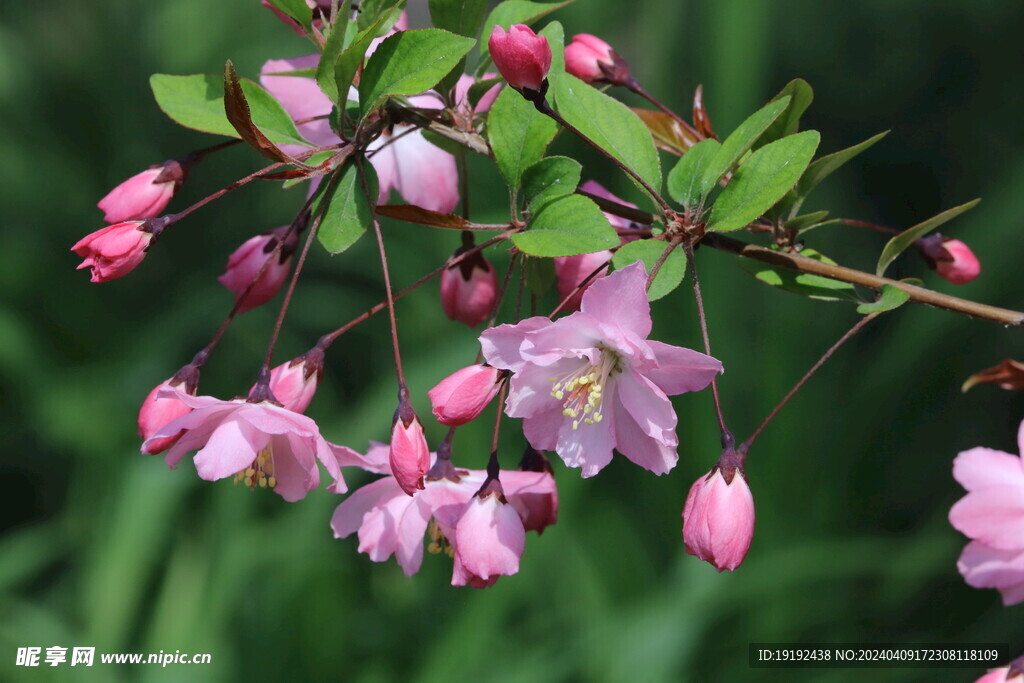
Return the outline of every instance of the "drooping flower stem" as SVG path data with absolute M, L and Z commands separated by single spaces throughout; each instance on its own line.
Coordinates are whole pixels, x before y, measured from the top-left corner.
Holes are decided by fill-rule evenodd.
M 746 439 L 737 450 L 745 457 L 749 449 L 764 429 L 787 403 L 823 364 L 846 342 L 878 315 L 878 313 L 872 313 L 863 317 L 855 324 L 832 346 L 824 354 L 804 375 L 773 409 L 751 436 Z
M 521 252 L 515 252 L 512 256 L 497 295 L 490 319 L 485 327 L 493 327 L 495 323 L 516 266 Z
M 705 352 L 709 356 L 711 355 L 710 344 L 707 322 L 694 255 L 692 244 L 684 243 L 684 250 L 689 266 Z M 730 448 L 734 442 L 733 437 L 726 425 L 721 406 L 720 396 L 717 383 L 717 378 L 712 378 L 711 386 L 716 415 L 720 429 L 723 448 Z
M 500 427 L 503 415 L 503 406 L 508 386 L 508 381 L 507 376 L 502 379 L 502 384 L 497 396 L 495 421 L 492 435 L 491 452 L 488 468 L 488 474 L 496 478 L 499 467 L 497 452 Z M 493 475 L 491 471 L 493 467 Z

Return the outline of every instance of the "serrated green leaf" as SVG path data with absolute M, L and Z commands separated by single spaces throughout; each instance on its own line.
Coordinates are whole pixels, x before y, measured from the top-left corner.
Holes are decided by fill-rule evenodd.
M 155 74 L 150 78 L 150 84 L 159 107 L 173 120 L 183 126 L 203 132 L 234 137 L 240 137 L 226 116 L 224 100 L 224 81 L 222 75 L 202 74 L 179 76 Z M 275 144 L 291 144 L 311 146 L 298 132 L 292 119 L 276 99 L 254 82 L 240 78 L 241 88 L 249 105 L 252 122 Z
M 363 30 L 353 39 L 352 43 L 339 54 L 335 60 L 334 67 L 329 73 L 334 83 L 334 101 L 338 101 L 342 93 L 347 97 L 355 76 L 373 39 L 378 35 L 381 28 L 400 14 L 400 9 L 394 7 L 386 12 L 374 23 Z M 321 57 L 321 67 L 327 54 L 325 48 L 325 56 Z M 327 94 L 326 86 L 321 85 L 321 89 Z M 322 76 L 318 70 L 318 80 Z M 328 78 L 325 72 L 322 77 Z
M 480 52 L 482 57 L 488 57 L 488 41 L 495 25 L 508 29 L 512 24 L 524 24 L 530 26 L 540 19 L 555 11 L 572 3 L 575 0 L 565 0 L 561 2 L 546 3 L 527 0 L 506 0 L 497 5 L 488 16 L 484 24 L 480 42 Z M 486 67 L 486 60 L 481 60 L 481 68 Z
M 336 23 L 332 26 L 323 47 L 315 78 L 320 88 L 333 104 L 339 100 L 339 92 L 335 77 L 335 67 L 339 57 L 345 48 L 346 42 L 346 34 L 349 24 L 348 17 L 352 0 L 345 0 L 339 8 Z
M 901 306 L 909 300 L 910 296 L 907 292 L 891 285 L 886 284 L 881 287 L 879 299 L 872 303 L 862 304 L 857 307 L 857 312 L 862 314 L 881 313 L 890 311 Z
M 788 106 L 765 131 L 753 146 L 755 150 L 771 142 L 796 133 L 799 129 L 799 119 L 813 101 L 813 90 L 807 82 L 802 79 L 795 79 L 786 85 L 771 101 L 776 101 L 786 97 L 790 98 Z
M 749 117 L 725 139 L 717 153 L 708 164 L 701 183 L 701 193 L 706 196 L 724 176 L 731 170 L 771 124 L 787 108 L 790 99 L 787 95 L 769 103 Z
M 564 156 L 555 156 L 543 159 L 525 169 L 522 175 L 522 195 L 524 201 L 534 213 L 547 202 L 557 197 L 573 193 L 581 180 L 582 166 L 576 161 Z
M 305 0 L 268 0 L 272 5 L 287 15 L 298 21 L 301 26 L 308 31 L 310 29 L 312 21 L 312 9 L 306 4 Z
M 883 275 L 888 266 L 905 250 L 917 240 L 943 224 L 976 206 L 982 200 L 976 199 L 962 205 L 952 208 L 902 232 L 891 239 L 884 248 L 880 257 L 876 270 L 876 275 Z
M 526 231 L 513 235 L 512 239 L 517 248 L 529 255 L 544 257 L 570 256 L 609 249 L 619 245 L 619 237 L 607 219 L 594 202 L 579 195 L 571 194 L 546 203 L 531 219 Z
M 805 131 L 771 143 L 753 153 L 745 163 L 737 169 L 732 179 L 714 203 L 707 227 L 709 231 L 726 232 L 741 229 L 762 215 L 793 187 L 807 167 L 821 138 L 816 131 Z
M 641 239 L 625 244 L 614 254 L 613 261 L 614 268 L 619 270 L 637 261 L 643 261 L 648 273 L 652 271 L 668 245 L 662 240 Z M 675 248 L 669 254 L 654 279 L 648 292 L 648 299 L 652 301 L 662 298 L 679 286 L 686 272 L 687 260 L 681 249 Z
M 363 0 L 359 5 L 359 12 L 357 20 L 357 26 L 359 30 L 363 30 L 377 23 L 380 18 L 392 8 L 396 8 L 400 10 L 406 5 L 405 0 Z
M 531 294 L 538 295 L 543 295 L 549 290 L 556 280 L 556 274 L 553 260 L 548 258 L 542 258 L 526 257 L 526 285 Z
M 829 301 L 849 301 L 861 303 L 853 285 L 816 275 L 794 271 L 741 256 L 737 264 L 759 280 L 769 285 L 797 294 L 814 299 Z M 806 248 L 799 254 L 831 265 L 837 265 L 834 261 L 812 249 Z M 781 251 L 778 247 L 772 246 L 773 250 Z
M 693 208 L 698 206 L 704 198 L 702 187 L 703 178 L 708 166 L 720 149 L 720 143 L 714 139 L 708 138 L 697 143 L 686 152 L 669 173 L 667 179 L 667 191 L 675 201 L 688 208 Z
M 348 162 L 336 173 L 342 173 L 329 196 L 322 196 L 315 201 L 312 207 L 313 215 L 317 215 L 322 204 L 326 201 L 326 207 L 318 231 L 318 239 L 327 251 L 333 254 L 341 253 L 356 243 L 372 225 L 373 213 L 361 180 L 358 167 L 354 163 Z M 378 192 L 378 185 L 376 175 L 371 164 L 365 163 L 363 167 L 365 173 L 369 196 L 376 200 Z M 331 185 L 331 177 L 322 180 L 322 185 L 329 189 Z
M 656 191 L 661 187 L 661 173 L 660 160 L 650 132 L 636 114 L 625 105 L 567 73 L 553 79 L 557 111 L 561 116 L 599 146 L 635 172 Z
M 385 39 L 366 63 L 359 86 L 361 107 L 364 114 L 375 110 L 386 97 L 416 95 L 432 88 L 454 68 L 476 42 L 472 39 L 438 29 L 421 29 L 398 32 Z
M 557 123 L 541 114 L 517 92 L 510 88 L 503 88 L 490 110 L 488 116 L 487 134 L 497 164 L 512 190 L 517 191 L 521 184 L 521 177 L 524 170 L 541 159 L 557 131 Z

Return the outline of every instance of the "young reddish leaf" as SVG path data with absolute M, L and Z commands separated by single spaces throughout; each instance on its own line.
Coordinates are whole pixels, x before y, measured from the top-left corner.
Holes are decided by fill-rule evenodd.
M 961 388 L 962 392 L 966 392 L 977 384 L 988 383 L 996 384 L 1002 389 L 1014 391 L 1024 390 L 1024 363 L 1010 359 L 1005 359 L 997 366 L 986 369 L 973 374 L 964 382 Z
M 658 149 L 665 151 L 676 156 L 681 156 L 699 141 L 675 119 L 664 112 L 641 108 L 632 108 L 633 112 L 638 115 L 650 132 Z
M 266 137 L 253 122 L 249 106 L 232 62 L 228 60 L 225 65 L 224 78 L 224 96 L 225 113 L 229 121 L 242 139 L 264 156 L 274 161 L 289 163 L 308 169 L 306 165 L 285 153 Z
M 379 215 L 407 222 L 441 228 L 462 230 L 471 228 L 474 224 L 457 215 L 429 210 L 413 205 L 403 204 L 401 205 L 377 205 L 376 210 Z

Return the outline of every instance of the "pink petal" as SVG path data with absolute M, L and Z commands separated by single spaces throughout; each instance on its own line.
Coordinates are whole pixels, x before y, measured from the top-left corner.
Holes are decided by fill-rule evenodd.
M 723 371 L 722 363 L 716 359 L 693 350 L 652 340 L 647 343 L 655 355 L 657 367 L 647 371 L 645 375 L 656 384 L 669 396 L 701 390 L 707 387 L 718 373 Z
M 551 378 L 564 376 L 587 361 L 576 358 L 568 358 L 560 361 L 551 366 L 528 365 L 513 375 L 510 381 L 510 391 L 506 404 L 506 414 L 511 417 L 527 418 L 556 408 L 561 409 L 561 402 L 552 395 L 553 382 Z
M 528 418 L 524 419 L 523 424 L 524 435 L 534 449 L 554 451 L 558 447 L 560 430 L 566 418 L 563 414 L 561 405 L 556 403 L 549 410 L 538 413 Z
M 459 202 L 459 181 L 455 157 L 429 142 L 419 131 L 401 135 L 407 127 L 395 126 L 395 141 L 392 145 L 397 160 L 395 186 L 399 193 L 407 202 L 429 210 L 447 213 L 453 210 Z
M 1024 497 L 1024 461 L 1019 457 L 997 450 L 980 447 L 959 453 L 953 463 L 953 476 L 968 492 L 993 486 L 1007 485 L 1020 487 L 1022 497 Z
M 675 433 L 677 419 L 671 402 L 667 397 L 653 382 L 639 374 L 627 369 L 616 377 L 615 386 L 615 393 L 643 433 L 666 446 L 675 447 L 678 443 Z
M 486 581 L 495 576 L 512 575 L 518 572 L 520 560 L 525 548 L 525 530 L 518 512 L 509 504 L 500 502 L 496 496 L 492 495 L 484 499 L 475 497 L 468 503 L 456 530 L 455 549 L 466 572 Z
M 335 538 L 345 538 L 358 530 L 366 513 L 378 505 L 379 501 L 387 497 L 403 495 L 395 480 L 391 477 L 386 477 L 377 480 L 358 489 L 342 502 L 335 510 L 330 522 Z
M 296 58 L 266 61 L 261 70 L 260 83 L 278 100 L 295 121 L 329 114 L 332 108 L 331 100 L 322 92 L 313 79 L 291 76 L 271 76 L 267 74 L 316 67 L 319 61 L 319 55 L 315 54 Z M 323 119 L 298 126 L 298 130 L 307 140 L 321 146 L 334 144 L 340 141 L 336 134 L 332 131 L 328 120 Z
M 950 523 L 960 532 L 993 548 L 1004 550 L 1024 550 L 1024 493 L 1019 487 L 1007 485 L 985 487 L 982 491 L 969 494 L 954 504 L 949 514 Z
M 592 316 L 605 323 L 617 324 L 633 332 L 642 338 L 646 338 L 650 334 L 652 327 L 649 303 L 646 292 L 647 272 L 643 262 L 636 262 L 593 283 L 585 292 L 581 307 L 582 312 Z
M 277 436 L 272 439 L 273 465 L 273 475 L 276 480 L 275 492 L 282 496 L 287 502 L 294 502 L 303 499 L 309 491 L 319 487 L 319 471 L 309 447 L 303 440 L 290 435 L 286 437 Z
M 539 316 L 526 319 L 516 324 L 505 324 L 485 330 L 480 337 L 481 348 L 485 359 L 489 364 L 500 369 L 506 369 L 518 372 L 526 362 L 522 355 L 522 349 L 528 334 L 550 327 L 553 323 L 545 317 Z
M 563 417 L 559 431 L 557 445 L 554 449 L 568 467 L 582 467 L 581 477 L 588 478 L 595 475 L 611 461 L 615 438 L 613 431 L 614 415 L 608 410 L 601 421 L 591 424 L 580 423 L 578 429 L 573 430 L 573 418 Z M 533 448 L 541 448 L 532 442 Z
M 194 460 L 197 472 L 202 479 L 213 481 L 232 476 L 250 465 L 260 450 L 266 446 L 270 438 L 245 421 L 232 417 L 220 424 L 213 433 L 203 449 L 196 454 Z
M 975 588 L 996 588 L 1003 593 L 1004 604 L 1008 606 L 1024 600 L 1024 551 L 1006 551 L 993 549 L 979 542 L 975 541 L 970 543 L 964 548 L 957 565 L 966 582 Z
M 675 444 L 666 444 L 661 440 L 648 435 L 622 403 L 618 395 L 613 400 L 617 450 L 634 463 L 658 475 L 667 473 L 678 463 L 678 457 Z

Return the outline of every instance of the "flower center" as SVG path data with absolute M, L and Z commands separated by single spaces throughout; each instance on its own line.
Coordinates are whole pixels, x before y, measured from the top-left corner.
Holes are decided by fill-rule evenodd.
M 274 470 L 273 459 L 273 450 L 269 444 L 267 447 L 261 450 L 249 467 L 235 474 L 234 479 L 235 484 L 242 483 L 254 491 L 256 487 L 273 489 L 276 485 L 276 479 L 273 475 Z
M 443 553 L 450 557 L 454 557 L 454 548 L 445 536 L 434 518 L 431 518 L 428 528 L 428 534 L 430 541 L 426 549 L 432 554 L 438 554 Z
M 573 418 L 573 429 L 578 430 L 580 423 L 591 425 L 600 422 L 603 418 L 602 408 L 604 392 L 610 377 L 621 370 L 620 357 L 616 352 L 598 345 L 601 355 L 598 363 L 594 365 L 587 359 L 575 370 L 562 377 L 551 377 L 552 386 L 551 395 L 562 403 L 564 416 Z

